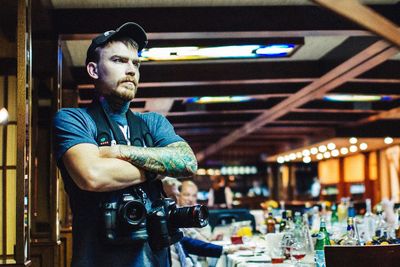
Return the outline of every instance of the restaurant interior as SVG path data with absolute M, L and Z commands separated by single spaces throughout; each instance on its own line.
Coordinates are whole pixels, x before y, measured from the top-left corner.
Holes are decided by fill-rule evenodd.
M 283 220 L 282 211 L 288 210 L 311 214 L 316 206 L 320 214 L 333 212 L 332 207 L 344 204 L 354 209 L 358 217 L 367 212 L 369 201 L 375 214 L 389 205 L 395 214 L 399 210 L 400 195 L 400 2 L 395 0 L 287 0 L 163 0 L 128 1 L 124 0 L 0 0 L 0 262 L 0 266 L 70 266 L 72 254 L 72 215 L 61 177 L 53 155 L 51 125 L 54 114 L 63 107 L 88 107 L 96 91 L 85 67 L 86 50 L 95 36 L 130 21 L 140 24 L 147 31 L 148 45 L 141 53 L 140 80 L 138 91 L 130 106 L 131 111 L 161 113 L 170 121 L 176 131 L 192 148 L 198 161 L 198 172 L 190 178 L 198 187 L 198 204 L 208 205 L 213 182 L 221 177 L 232 192 L 232 209 L 209 207 L 212 227 L 247 219 L 251 213 L 252 236 L 267 234 L 265 224 L 270 211 L 278 222 Z M 400 245 L 384 240 L 394 246 L 387 251 L 356 254 L 389 255 L 386 265 L 400 260 Z M 339 249 L 324 253 L 332 259 L 338 254 L 359 257 Z M 236 259 L 227 257 L 219 266 L 227 266 Z M 400 243 L 400 222 L 396 216 L 397 239 Z M 332 261 L 328 266 L 357 266 Z M 264 193 L 254 193 L 253 187 L 261 187 Z M 237 262 L 230 266 L 254 266 Z M 228 216 L 228 221 L 218 219 L 221 214 Z

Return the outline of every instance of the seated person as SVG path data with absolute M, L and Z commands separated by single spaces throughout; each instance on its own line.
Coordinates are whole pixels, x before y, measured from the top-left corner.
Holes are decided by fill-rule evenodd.
M 187 206 L 192 206 L 198 204 L 197 201 L 198 187 L 193 181 L 187 180 L 182 182 L 180 192 L 178 196 L 178 203 L 180 207 Z M 185 235 L 193 238 L 201 240 L 206 242 L 212 240 L 212 236 L 210 224 L 205 227 L 201 228 L 187 228 L 181 229 L 184 231 Z
M 265 186 L 261 185 L 261 182 L 257 180 L 253 180 L 252 185 L 253 185 L 252 188 L 250 188 L 247 194 L 247 196 L 252 197 L 260 196 L 264 197 L 268 197 L 269 196 L 269 192 L 267 188 Z
M 197 258 L 191 258 L 188 254 L 199 256 L 219 258 L 223 253 L 233 253 L 239 250 L 250 249 L 246 247 L 241 245 L 227 245 L 223 246 L 217 245 L 197 239 L 186 236 L 184 236 L 182 240 L 177 243 L 170 246 L 172 267 L 191 266 L 197 266 Z M 167 177 L 162 180 L 164 192 L 165 192 L 167 197 L 174 199 L 178 199 L 178 202 L 180 202 L 179 197 L 181 194 L 179 190 L 182 184 L 178 179 Z

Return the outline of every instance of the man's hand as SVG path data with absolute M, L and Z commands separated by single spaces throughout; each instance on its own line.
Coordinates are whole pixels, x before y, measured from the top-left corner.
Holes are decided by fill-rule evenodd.
M 144 169 L 148 171 L 166 176 L 170 176 L 178 178 L 189 177 L 193 175 L 197 170 L 197 161 L 194 154 L 189 145 L 185 142 L 176 142 L 164 147 L 140 147 L 124 145 L 117 145 L 109 147 L 100 147 L 100 157 L 115 158 L 124 160 L 139 168 Z

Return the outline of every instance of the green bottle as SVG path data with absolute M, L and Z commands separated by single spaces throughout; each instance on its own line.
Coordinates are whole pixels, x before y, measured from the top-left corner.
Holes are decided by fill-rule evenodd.
M 339 219 L 338 221 L 337 207 L 336 204 L 333 204 L 331 208 L 331 223 L 334 224 L 338 223 Z
M 322 217 L 321 219 L 320 226 L 320 230 L 319 230 L 315 247 L 315 258 L 314 258 L 316 265 L 316 267 L 326 267 L 325 259 L 324 248 L 326 245 L 330 245 L 330 241 L 329 234 L 326 229 L 326 225 L 325 221 Z

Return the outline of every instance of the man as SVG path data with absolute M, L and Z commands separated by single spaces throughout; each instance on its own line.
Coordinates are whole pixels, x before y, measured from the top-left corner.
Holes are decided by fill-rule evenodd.
M 193 175 L 197 169 L 197 163 L 194 155 L 188 144 L 174 132 L 172 125 L 162 116 L 155 113 L 134 114 L 129 110 L 130 102 L 135 96 L 139 82 L 139 70 L 140 62 L 138 54 L 147 44 L 146 32 L 136 23 L 128 22 L 114 31 L 108 31 L 94 38 L 87 52 L 86 65 L 87 73 L 93 80 L 96 92 L 92 105 L 88 108 L 62 109 L 54 117 L 54 145 L 58 166 L 61 172 L 70 201 L 73 217 L 73 252 L 72 267 L 130 266 L 169 266 L 168 249 L 164 249 L 153 251 L 143 236 L 137 237 L 141 242 L 130 242 L 132 231 L 126 234 L 127 244 L 118 245 L 114 236 L 117 226 L 109 220 L 123 220 L 119 214 L 117 208 L 103 211 L 117 203 L 130 202 L 132 197 L 149 211 L 152 202 L 161 196 L 161 183 L 153 178 L 157 173 L 164 176 L 185 177 Z M 140 146 L 130 146 L 136 144 L 138 138 Z M 129 211 L 136 216 L 136 210 Z M 138 127 L 143 132 L 134 130 Z
M 186 267 L 197 266 L 197 257 L 194 257 L 193 255 L 206 255 L 212 257 L 220 257 L 223 251 L 223 247 L 206 242 L 203 242 L 206 240 L 201 240 L 190 237 L 184 236 L 182 240 L 170 246 L 172 267 Z M 173 199 L 180 207 L 181 190 L 183 183 L 187 183 L 186 181 L 182 183 L 182 182 L 172 177 L 166 177 L 162 179 L 163 189 L 165 193 L 166 197 Z M 181 228 L 181 230 L 191 230 L 198 229 L 200 228 Z M 194 254 L 190 257 L 189 254 Z
M 181 206 L 192 206 L 198 204 L 197 201 L 198 188 L 196 184 L 190 180 L 186 180 L 181 183 L 180 188 L 180 193 L 178 196 L 178 204 Z M 200 228 L 187 228 L 183 229 L 185 235 L 193 238 L 201 240 L 207 242 L 212 240 L 211 226 L 207 225 L 206 227 Z

